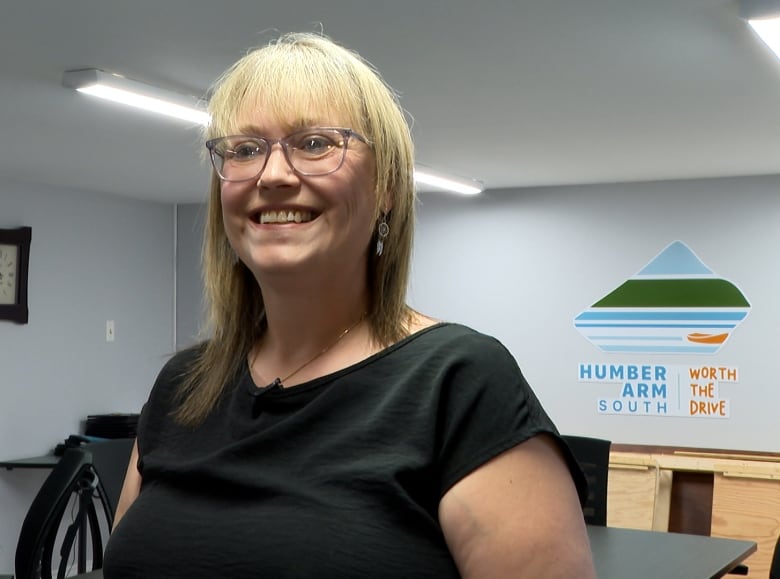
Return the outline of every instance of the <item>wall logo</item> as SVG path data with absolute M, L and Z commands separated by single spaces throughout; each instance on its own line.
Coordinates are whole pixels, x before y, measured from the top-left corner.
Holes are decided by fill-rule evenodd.
M 573 326 L 587 339 L 604 352 L 656 354 L 678 353 L 713 354 L 719 351 L 734 330 L 748 316 L 750 304 L 742 292 L 731 282 L 717 276 L 682 241 L 674 241 L 635 275 L 575 317 Z

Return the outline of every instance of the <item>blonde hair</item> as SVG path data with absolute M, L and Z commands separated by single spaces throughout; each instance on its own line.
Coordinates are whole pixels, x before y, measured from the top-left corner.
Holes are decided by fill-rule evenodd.
M 371 64 L 354 52 L 321 35 L 293 33 L 284 35 L 264 47 L 251 51 L 226 71 L 216 84 L 208 105 L 212 120 L 206 131 L 206 138 L 239 133 L 238 119 L 241 112 L 261 102 L 266 113 L 279 119 L 290 118 L 292 111 L 307 118 L 307 113 L 336 113 L 369 141 L 374 152 L 376 184 L 375 224 L 386 213 L 389 230 L 381 257 L 369 247 L 367 270 L 370 302 L 367 318 L 373 340 L 381 346 L 388 346 L 409 334 L 412 311 L 405 302 L 410 267 L 414 220 L 413 147 L 409 128 L 397 96 Z M 220 198 L 220 180 L 212 171 L 203 247 L 203 272 L 208 308 L 209 339 L 203 344 L 195 363 L 183 380 L 176 416 L 181 423 L 195 425 L 204 419 L 218 401 L 226 383 L 240 371 L 253 344 L 266 328 L 264 305 L 259 287 L 248 268 L 237 260 L 225 234 Z M 371 243 L 376 243 L 376 225 Z

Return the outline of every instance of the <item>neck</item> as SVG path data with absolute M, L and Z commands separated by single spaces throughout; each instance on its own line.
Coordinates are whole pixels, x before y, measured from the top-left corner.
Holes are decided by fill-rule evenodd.
M 366 317 L 365 311 L 358 319 L 336 335 L 333 339 L 325 343 L 323 347 L 310 356 L 299 360 L 294 367 L 289 367 L 289 373 L 281 374 L 268 384 L 268 388 L 273 387 L 279 388 L 287 385 L 288 380 L 295 377 L 301 372 L 312 368 L 332 350 L 334 350 L 347 335 L 358 327 Z M 360 349 L 351 348 L 348 352 L 343 352 L 336 358 L 324 363 L 320 368 L 324 369 L 332 369 L 334 363 L 338 367 L 349 364 L 344 360 L 351 361 Z M 263 351 L 263 345 L 262 341 L 256 346 L 256 352 L 250 363 L 250 370 L 260 378 L 260 383 L 264 381 L 258 368 L 257 359 Z M 318 373 L 316 367 L 313 373 Z M 319 373 L 328 373 L 321 370 Z
M 308 270 L 305 281 L 301 279 L 301 271 L 255 273 L 262 291 L 267 325 L 267 329 L 250 354 L 250 365 L 256 355 L 257 364 L 253 364 L 255 381 L 262 386 L 279 377 L 286 376 L 301 364 L 319 353 L 330 344 L 346 329 L 355 324 L 368 309 L 369 293 L 365 264 L 343 272 L 343 268 L 320 273 L 321 268 L 313 267 Z M 371 338 L 365 323 L 349 331 L 328 354 L 314 362 L 302 374 L 295 377 L 297 381 L 316 372 L 318 368 L 325 368 L 333 357 L 354 346 L 367 348 Z
M 325 299 L 322 293 L 304 296 L 288 295 L 281 296 L 264 290 L 264 302 L 266 309 L 267 330 L 249 354 L 249 361 L 255 383 L 259 386 L 273 383 L 277 378 L 287 387 L 348 365 L 364 356 L 370 346 L 370 334 L 364 321 L 368 300 L 366 295 L 352 296 L 344 295 L 339 299 Z
M 261 284 L 267 324 L 267 329 L 264 341 L 272 345 L 283 355 L 289 355 L 304 349 L 317 348 L 356 321 L 362 313 L 367 311 L 369 298 L 365 283 L 356 283 L 353 277 L 350 283 L 341 283 L 339 279 L 349 279 L 338 275 L 338 279 L 325 282 L 319 279 L 309 281 L 304 284 L 299 283 L 294 287 L 285 286 L 280 288 L 268 280 Z

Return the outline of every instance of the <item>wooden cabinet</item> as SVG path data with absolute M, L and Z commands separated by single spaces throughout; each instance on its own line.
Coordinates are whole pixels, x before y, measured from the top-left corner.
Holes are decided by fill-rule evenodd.
M 750 568 L 750 576 L 761 577 L 768 577 L 772 554 L 780 531 L 780 478 L 755 478 L 755 475 L 736 475 L 725 473 L 716 473 L 714 477 L 711 534 L 715 536 L 750 539 L 758 543 L 758 551 L 745 562 Z
M 667 530 L 668 510 L 663 506 L 669 502 L 664 498 L 668 486 L 663 480 L 668 474 L 661 471 L 656 461 L 650 456 L 611 453 L 608 483 L 608 498 L 607 521 L 608 526 L 649 530 Z
M 608 525 L 629 528 L 677 531 L 755 541 L 759 550 L 744 562 L 749 568 L 749 578 L 766 579 L 777 538 L 780 533 L 780 455 L 659 447 L 630 446 L 613 444 L 610 460 L 608 492 Z

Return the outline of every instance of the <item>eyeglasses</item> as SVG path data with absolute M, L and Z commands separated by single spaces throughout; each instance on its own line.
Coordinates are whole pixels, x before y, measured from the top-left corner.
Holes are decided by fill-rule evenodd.
M 341 167 L 344 161 L 350 137 L 369 144 L 365 137 L 348 128 L 318 128 L 305 129 L 279 139 L 273 139 L 252 135 L 239 135 L 220 137 L 205 142 L 214 168 L 223 181 L 237 182 L 257 179 L 266 167 L 273 145 L 279 143 L 290 167 L 297 173 L 304 176 L 321 176 L 335 172 Z

